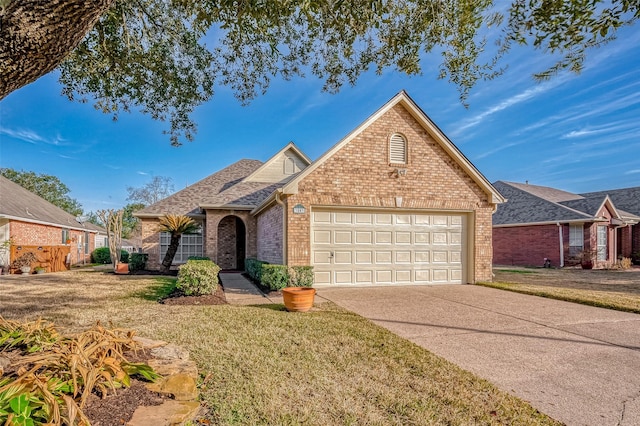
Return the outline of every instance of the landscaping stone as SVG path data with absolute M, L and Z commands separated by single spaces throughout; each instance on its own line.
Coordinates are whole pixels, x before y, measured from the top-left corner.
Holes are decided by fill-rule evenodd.
M 194 419 L 200 410 L 197 385 L 198 373 L 196 363 L 190 360 L 188 351 L 174 344 L 142 338 L 136 338 L 153 357 L 146 362 L 163 377 L 156 382 L 146 384 L 147 388 L 151 391 L 170 396 L 175 399 L 165 401 L 162 405 L 149 407 L 142 406 L 136 410 L 132 419 L 127 426 L 167 426 L 183 424 Z
M 141 407 L 137 409 L 132 418 L 127 424 L 127 426 L 165 426 L 181 425 L 195 418 L 200 410 L 200 403 L 193 401 L 177 401 L 169 400 L 158 406 L 151 406 Z
M 189 353 L 184 349 L 176 345 L 170 343 L 163 346 L 157 347 L 151 349 L 151 354 L 154 358 L 170 360 L 178 360 L 176 359 L 185 360 L 189 360 Z

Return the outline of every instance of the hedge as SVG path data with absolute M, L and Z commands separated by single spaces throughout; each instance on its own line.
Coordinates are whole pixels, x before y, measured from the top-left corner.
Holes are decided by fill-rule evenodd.
M 101 247 L 94 250 L 91 254 L 92 263 L 107 264 L 111 263 L 110 250 L 108 247 Z M 121 250 L 120 262 L 127 263 L 129 258 L 129 254 L 126 250 Z
M 248 275 L 257 282 L 261 282 L 263 266 L 269 263 L 268 262 L 262 261 L 252 258 L 245 258 L 245 268 Z
M 132 271 L 142 270 L 146 269 L 146 263 L 148 259 L 148 253 L 131 253 L 129 260 L 129 270 Z
M 262 267 L 262 274 L 261 283 L 268 288 L 275 291 L 279 290 L 288 286 L 289 282 L 289 272 L 287 266 L 283 265 L 269 264 L 263 264 Z

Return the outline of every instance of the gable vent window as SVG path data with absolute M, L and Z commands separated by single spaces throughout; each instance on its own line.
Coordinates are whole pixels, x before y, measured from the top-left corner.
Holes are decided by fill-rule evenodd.
M 407 144 L 406 140 L 402 135 L 398 134 L 393 134 L 390 139 L 389 150 L 389 155 L 390 163 L 397 164 L 407 164 Z
M 291 175 L 295 173 L 295 162 L 293 158 L 285 158 L 284 163 L 284 174 L 287 175 Z

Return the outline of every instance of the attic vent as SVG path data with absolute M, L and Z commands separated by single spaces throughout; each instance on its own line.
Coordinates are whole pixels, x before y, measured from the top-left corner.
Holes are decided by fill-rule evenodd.
M 287 175 L 291 175 L 295 173 L 295 162 L 293 158 L 285 158 L 284 163 L 284 174 Z
M 407 164 L 407 143 L 405 138 L 401 135 L 396 133 L 392 135 L 390 139 L 389 150 L 389 157 L 390 163 L 397 164 Z

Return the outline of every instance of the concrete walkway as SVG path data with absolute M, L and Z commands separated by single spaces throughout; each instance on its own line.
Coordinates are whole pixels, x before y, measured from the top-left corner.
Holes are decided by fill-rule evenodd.
M 229 304 L 240 305 L 276 304 L 283 303 L 281 296 L 268 296 L 263 293 L 250 281 L 240 273 L 234 272 L 221 272 L 219 276 L 223 286 L 226 300 Z
M 640 315 L 614 311 L 476 286 L 453 285 L 441 286 L 354 288 L 320 288 L 317 295 L 361 315 L 405 338 L 492 382 L 502 389 L 528 401 L 539 410 L 568 425 L 640 425 Z

